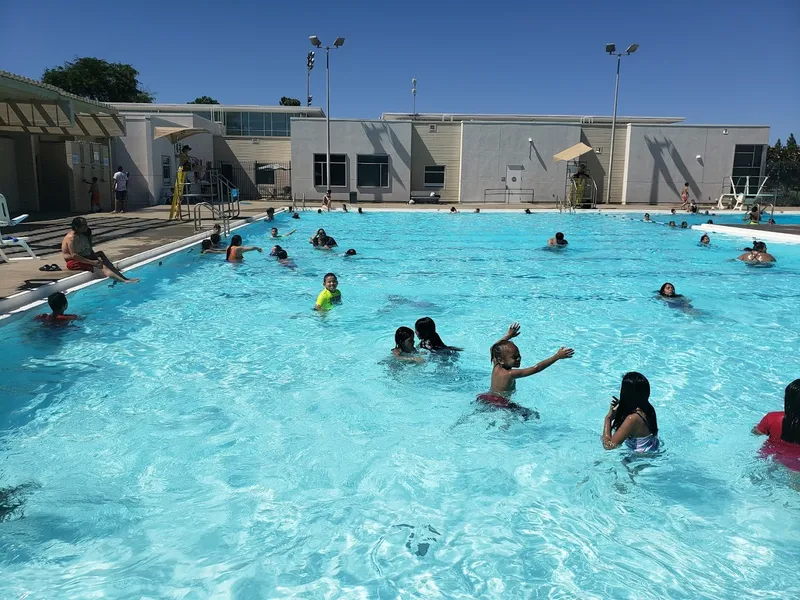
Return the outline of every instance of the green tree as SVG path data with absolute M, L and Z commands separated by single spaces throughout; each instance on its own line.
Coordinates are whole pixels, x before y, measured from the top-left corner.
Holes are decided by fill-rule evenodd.
M 299 99 L 284 96 L 280 100 L 280 106 L 301 106 L 301 103 Z
M 45 70 L 42 77 L 43 82 L 63 89 L 74 94 L 103 102 L 131 102 L 150 103 L 154 101 L 154 95 L 142 88 L 138 78 L 139 73 L 132 65 L 120 63 L 110 63 L 102 59 L 87 57 L 80 57 L 63 65 Z
M 194 100 L 187 104 L 221 104 L 217 100 L 205 95 L 204 96 L 198 97 Z
M 767 166 L 766 173 L 770 178 L 768 182 L 770 188 L 778 192 L 785 202 L 794 204 L 800 201 L 800 151 L 794 135 L 790 133 L 784 146 L 779 138 L 773 146 L 768 147 L 767 154 Z

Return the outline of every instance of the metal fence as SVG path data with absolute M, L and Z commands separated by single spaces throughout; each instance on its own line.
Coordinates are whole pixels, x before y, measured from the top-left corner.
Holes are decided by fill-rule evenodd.
M 265 162 L 237 162 L 217 161 L 216 166 L 221 174 L 233 183 L 239 190 L 239 199 L 246 200 L 264 199 L 269 200 L 291 200 L 291 163 Z

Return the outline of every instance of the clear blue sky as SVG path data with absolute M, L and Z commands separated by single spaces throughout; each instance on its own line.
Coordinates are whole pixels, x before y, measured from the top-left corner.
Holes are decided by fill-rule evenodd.
M 38 79 L 45 67 L 58 65 L 77 56 L 94 56 L 133 64 L 140 72 L 140 81 L 162 102 L 185 102 L 206 94 L 228 104 L 276 104 L 282 95 L 304 98 L 308 35 L 315 34 L 329 43 L 337 36 L 346 36 L 345 47 L 332 53 L 331 116 L 375 118 L 383 112 L 411 112 L 411 77 L 419 78 L 418 112 L 608 114 L 612 113 L 615 61 L 603 52 L 606 41 L 624 47 L 635 41 L 642 45 L 635 55 L 623 59 L 619 106 L 620 115 L 683 116 L 691 123 L 770 124 L 773 139 L 800 132 L 800 48 L 796 45 L 800 23 L 800 0 L 676 0 L 661 2 L 643 0 L 551 2 L 515 1 L 471 3 L 409 0 L 402 2 L 340 2 L 188 1 L 180 3 L 146 0 L 125 4 L 86 2 L 0 0 L 0 68 Z M 324 55 L 318 54 L 311 81 L 315 105 L 324 106 Z

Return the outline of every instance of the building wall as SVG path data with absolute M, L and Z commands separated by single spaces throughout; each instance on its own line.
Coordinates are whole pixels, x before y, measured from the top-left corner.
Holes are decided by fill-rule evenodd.
M 581 126 L 576 124 L 499 123 L 464 122 L 461 149 L 461 202 L 484 202 L 485 190 L 503 190 L 506 186 L 505 179 L 508 165 L 522 165 L 522 189 L 534 189 L 536 202 L 554 202 L 554 195 L 563 199 L 565 192 L 566 162 L 553 162 L 553 155 L 579 142 L 581 138 Z M 501 194 L 486 197 L 488 201 L 503 201 L 505 197 Z
M 290 137 L 256 138 L 226 137 L 214 137 L 214 151 L 216 160 L 243 164 L 252 162 L 267 163 L 289 163 L 291 159 L 291 151 L 292 141 Z
M 679 125 L 661 126 L 631 125 L 631 136 L 627 170 L 626 201 L 630 203 L 673 204 L 680 203 L 680 192 L 685 181 L 690 183 L 690 197 L 697 199 L 701 204 L 717 201 L 722 189 L 723 179 L 732 173 L 734 149 L 737 144 L 769 144 L 769 127 L 718 127 Z
M 38 167 L 37 160 L 40 146 L 38 135 L 32 135 L 20 134 L 13 137 L 15 146 L 19 202 L 19 209 L 23 212 L 35 212 L 40 210 Z
M 597 203 L 605 202 L 606 180 L 611 152 L 611 124 L 598 125 L 584 124 L 581 128 L 581 141 L 593 148 L 593 152 L 581 156 L 579 162 L 586 164 L 590 175 L 594 180 L 597 186 Z M 617 125 L 614 135 L 615 140 L 613 173 L 610 199 L 610 203 L 621 203 L 624 184 L 624 173 L 628 132 L 627 124 Z
M 350 191 L 357 192 L 359 201 L 409 202 L 411 191 L 412 127 L 410 122 L 394 122 L 375 120 L 335 120 L 330 122 L 331 130 L 331 154 L 345 154 L 347 158 L 347 186 L 332 188 L 333 199 L 338 202 L 348 201 Z M 292 127 L 291 159 L 292 165 L 292 187 L 294 192 L 313 200 L 320 200 L 325 192 L 325 186 L 314 186 L 314 174 L 313 155 L 326 153 L 326 123 L 324 119 L 294 119 Z M 389 159 L 389 170 L 388 187 L 382 188 L 357 187 L 357 156 L 367 154 L 387 155 Z
M 436 191 L 440 193 L 442 202 L 454 203 L 459 201 L 460 184 L 461 142 L 461 122 L 443 122 L 441 123 L 414 123 L 412 129 L 411 158 L 412 158 L 411 179 L 412 192 Z M 425 166 L 445 165 L 445 188 L 425 188 L 424 179 Z M 431 126 L 436 130 L 431 132 Z
M 6 199 L 8 207 L 11 212 L 19 211 L 21 206 L 19 194 L 17 170 L 15 147 L 14 140 L 10 137 L 0 136 L 0 192 Z
M 149 116 L 143 115 L 126 115 L 126 135 L 115 139 L 112 144 L 112 161 L 111 168 L 112 174 L 117 171 L 117 166 L 122 166 L 125 171 L 130 173 L 128 184 L 128 206 L 133 207 L 150 205 L 154 195 L 151 174 L 153 170 L 152 163 L 152 129 Z

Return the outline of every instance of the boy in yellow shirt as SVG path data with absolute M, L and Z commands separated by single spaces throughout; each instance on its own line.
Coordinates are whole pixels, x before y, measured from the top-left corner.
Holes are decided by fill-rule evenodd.
M 341 293 L 338 289 L 338 280 L 335 274 L 331 273 L 327 273 L 324 277 L 323 281 L 324 289 L 318 296 L 315 306 L 315 310 L 322 311 L 330 310 L 334 304 L 341 304 Z

